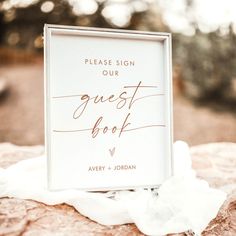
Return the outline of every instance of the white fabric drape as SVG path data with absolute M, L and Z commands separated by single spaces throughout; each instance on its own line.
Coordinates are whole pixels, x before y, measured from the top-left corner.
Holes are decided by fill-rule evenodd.
M 177 233 L 189 230 L 195 231 L 196 235 L 201 233 L 212 219 L 216 216 L 220 207 L 226 199 L 226 194 L 222 191 L 210 188 L 206 181 L 197 179 L 194 172 L 191 168 L 191 160 L 188 145 L 181 141 L 174 143 L 174 176 L 165 181 L 159 189 L 154 191 L 142 189 L 138 189 L 135 191 L 112 191 L 105 193 L 95 193 L 76 190 L 48 191 L 47 187 L 46 160 L 46 156 L 41 156 L 21 161 L 5 169 L 0 169 L 0 197 L 12 197 L 24 199 L 31 199 L 51 205 L 66 203 L 72 206 L 80 213 L 101 224 L 108 225 L 115 225 L 129 223 L 135 223 L 142 233 L 149 235 L 154 235 L 158 236 L 173 233 Z

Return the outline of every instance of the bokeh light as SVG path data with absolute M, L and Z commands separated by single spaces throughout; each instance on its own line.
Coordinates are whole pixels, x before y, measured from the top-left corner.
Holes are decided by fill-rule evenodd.
M 47 13 L 51 12 L 54 8 L 54 3 L 51 1 L 44 1 L 46 2 L 42 3 L 41 7 L 41 11 L 45 13 Z

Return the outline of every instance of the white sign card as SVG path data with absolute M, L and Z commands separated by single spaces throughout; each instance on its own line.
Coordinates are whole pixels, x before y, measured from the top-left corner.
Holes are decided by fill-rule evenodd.
M 172 106 L 171 73 L 171 35 L 167 33 L 162 33 L 92 28 L 51 25 L 45 25 L 44 34 L 45 52 L 45 125 L 46 153 L 48 157 L 48 177 L 49 189 L 54 190 L 73 188 L 91 191 L 104 190 L 132 189 L 140 187 L 155 188 L 172 175 Z

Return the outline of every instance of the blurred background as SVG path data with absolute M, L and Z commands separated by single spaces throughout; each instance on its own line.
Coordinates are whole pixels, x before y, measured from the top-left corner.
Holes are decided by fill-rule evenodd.
M 127 29 L 138 30 L 171 32 L 173 36 L 173 70 L 174 104 L 174 138 L 183 140 L 193 145 L 204 143 L 223 141 L 236 142 L 236 0 L 118 0 L 8 0 L 0 1 L 0 142 L 10 142 L 20 145 L 44 144 L 43 105 L 43 41 L 42 37 L 43 27 L 45 23 Z

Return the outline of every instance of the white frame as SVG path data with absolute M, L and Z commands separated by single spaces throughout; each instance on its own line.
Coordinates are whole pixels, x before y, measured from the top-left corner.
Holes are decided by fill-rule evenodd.
M 167 158 L 168 164 L 168 169 L 166 170 L 169 176 L 173 175 L 173 152 L 172 148 L 173 142 L 173 114 L 172 109 L 173 105 L 172 100 L 172 56 L 171 49 L 172 51 L 171 37 L 171 33 L 155 32 L 136 31 L 130 30 L 122 30 L 103 28 L 83 27 L 71 26 L 57 25 L 45 24 L 44 29 L 44 92 L 45 100 L 44 98 L 45 124 L 45 151 L 47 158 L 48 185 L 51 190 L 50 185 L 50 173 L 51 165 L 50 160 L 51 152 L 50 145 L 51 141 L 50 132 L 50 122 L 49 124 L 50 116 L 50 91 L 49 87 L 50 75 L 50 66 L 49 62 L 50 52 L 50 41 L 51 35 L 56 33 L 70 35 L 80 35 L 101 37 L 134 39 L 163 41 L 164 45 L 165 79 L 167 80 L 168 92 L 167 96 L 169 107 L 166 108 L 167 110 L 168 121 L 167 121 L 169 129 L 168 132 L 168 146 L 169 154 Z M 134 189 L 138 186 L 125 186 L 123 187 L 111 187 L 103 188 L 83 189 L 81 190 L 95 191 L 99 191 L 129 189 Z M 157 188 L 160 186 L 158 185 L 150 186 L 139 186 L 137 187 L 150 188 Z

